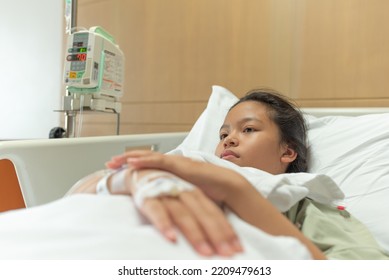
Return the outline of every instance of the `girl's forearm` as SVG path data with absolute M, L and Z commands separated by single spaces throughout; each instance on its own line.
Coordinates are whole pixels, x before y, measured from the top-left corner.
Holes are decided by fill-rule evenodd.
M 241 183 L 239 186 L 230 186 L 225 203 L 231 209 L 240 217 L 247 222 L 256 227 L 272 235 L 279 236 L 288 236 L 295 237 L 307 247 L 314 259 L 326 259 L 325 255 L 321 252 L 319 248 L 308 239 L 282 214 L 266 199 L 246 181 Z

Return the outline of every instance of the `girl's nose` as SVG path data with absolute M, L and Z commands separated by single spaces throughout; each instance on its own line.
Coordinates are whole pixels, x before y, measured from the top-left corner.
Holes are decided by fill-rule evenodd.
M 232 147 L 237 146 L 238 142 L 237 138 L 232 136 L 233 135 L 230 135 L 226 137 L 223 144 L 225 148 L 228 147 Z

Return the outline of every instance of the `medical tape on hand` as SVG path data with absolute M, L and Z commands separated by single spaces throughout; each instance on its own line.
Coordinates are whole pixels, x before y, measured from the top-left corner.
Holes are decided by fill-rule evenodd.
M 96 194 L 101 195 L 110 195 L 112 191 L 113 193 L 117 193 L 121 192 L 124 193 L 125 189 L 125 178 L 127 166 L 124 166 L 119 169 L 113 170 L 107 170 L 105 175 L 100 179 L 96 185 Z M 111 192 L 109 191 L 108 184 L 108 180 L 112 175 L 111 182 Z
M 114 170 L 108 170 L 106 174 L 97 182 L 96 187 L 96 194 L 99 195 L 110 195 L 110 193 L 108 189 L 107 183 L 108 179 L 114 172 Z
M 139 209 L 143 204 L 145 199 L 148 198 L 163 196 L 168 196 L 177 197 L 181 192 L 194 190 L 195 186 L 171 174 L 157 172 L 143 177 L 135 183 L 137 187 L 134 196 L 134 200 L 135 204 Z

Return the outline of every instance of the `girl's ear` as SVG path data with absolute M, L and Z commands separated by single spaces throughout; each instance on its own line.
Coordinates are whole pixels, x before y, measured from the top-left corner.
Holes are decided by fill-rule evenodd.
M 284 149 L 285 149 L 281 157 L 281 162 L 284 163 L 290 163 L 294 161 L 297 157 L 298 154 L 297 153 L 294 149 L 290 148 L 287 144 Z

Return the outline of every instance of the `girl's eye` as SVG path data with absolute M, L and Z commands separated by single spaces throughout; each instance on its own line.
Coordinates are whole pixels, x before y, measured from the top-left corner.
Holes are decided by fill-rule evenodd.
M 220 137 L 220 141 L 221 140 L 225 139 L 228 135 L 227 133 L 221 133 L 219 137 Z
M 248 133 L 256 131 L 253 129 L 255 128 L 247 127 L 249 128 L 245 128 L 243 131 L 243 132 Z

